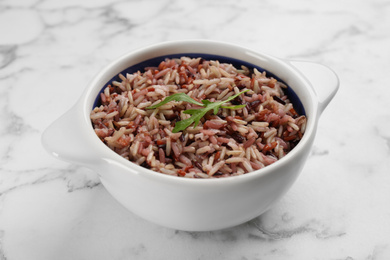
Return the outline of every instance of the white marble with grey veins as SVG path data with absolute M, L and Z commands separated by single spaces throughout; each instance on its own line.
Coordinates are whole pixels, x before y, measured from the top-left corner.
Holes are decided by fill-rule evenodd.
M 271 1 L 141 0 L 56 1 L 46 0 L 2 0 L 0 4 L 0 260 L 127 259 L 273 259 L 382 260 L 390 259 L 390 62 L 390 1 L 380 0 L 332 1 Z M 323 63 L 333 68 L 340 77 L 341 85 L 338 94 L 322 115 L 313 151 L 297 182 L 281 201 L 263 215 L 245 224 L 222 231 L 196 233 L 173 230 L 154 225 L 128 212 L 107 193 L 95 173 L 87 169 L 57 160 L 46 153 L 40 143 L 41 133 L 49 124 L 73 105 L 88 82 L 108 62 L 126 52 L 143 46 L 164 41 L 190 38 L 219 40 L 233 43 L 284 58 L 308 60 Z

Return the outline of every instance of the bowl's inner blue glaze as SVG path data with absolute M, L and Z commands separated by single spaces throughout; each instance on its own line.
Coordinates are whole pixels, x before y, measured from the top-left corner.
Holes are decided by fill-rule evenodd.
M 234 67 L 239 68 L 243 65 L 250 69 L 256 68 L 260 72 L 266 71 L 267 77 L 272 77 L 281 82 L 285 84 L 288 88 L 284 91 L 287 96 L 292 103 L 297 113 L 301 115 L 305 115 L 305 111 L 303 106 L 301 102 L 295 92 L 283 81 L 271 72 L 267 71 L 260 67 L 247 62 L 232 58 L 223 56 L 206 54 L 198 53 L 183 53 L 179 54 L 175 54 L 156 57 L 139 63 L 132 66 L 122 71 L 112 78 L 104 85 L 96 98 L 92 109 L 97 106 L 100 106 L 100 93 L 102 93 L 106 87 L 114 81 L 121 81 L 118 75 L 120 74 L 126 75 L 126 73 L 131 74 L 138 71 L 144 72 L 145 67 L 156 67 L 163 61 L 167 58 L 179 58 L 185 56 L 192 58 L 196 58 L 200 57 L 206 60 L 217 60 L 221 63 L 231 63 Z

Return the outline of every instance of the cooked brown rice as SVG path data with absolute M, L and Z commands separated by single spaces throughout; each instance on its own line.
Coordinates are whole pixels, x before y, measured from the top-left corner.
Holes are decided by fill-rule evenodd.
M 305 115 L 298 115 L 289 99 L 285 94 L 286 85 L 272 77 L 267 77 L 266 72 L 260 72 L 255 68 L 251 70 L 244 66 L 237 68 L 230 64 L 199 58 L 182 57 L 177 59 L 167 59 L 161 62 L 158 67 L 149 67 L 132 74 L 119 75 L 120 81 L 114 81 L 106 87 L 100 95 L 101 105 L 95 107 L 91 113 L 92 124 L 97 135 L 108 147 L 123 157 L 139 165 L 164 174 L 192 178 L 204 178 L 234 176 L 260 169 L 275 162 L 285 156 L 301 139 L 305 131 L 306 119 Z M 146 109 L 173 94 L 182 92 L 199 102 L 206 99 L 212 102 L 224 100 L 246 89 L 250 90 L 224 105 L 247 105 L 236 110 L 223 108 L 215 115 L 210 111 L 194 129 L 192 125 L 179 133 L 172 133 L 176 121 L 188 119 L 191 115 L 183 113 L 184 110 L 200 107 L 183 101 L 172 101 L 155 109 Z

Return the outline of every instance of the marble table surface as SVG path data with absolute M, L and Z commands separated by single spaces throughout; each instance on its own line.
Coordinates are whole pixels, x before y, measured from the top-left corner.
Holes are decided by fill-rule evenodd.
M 96 259 L 277 259 L 382 260 L 390 259 L 390 40 L 390 2 L 385 0 L 326 1 L 312 0 L 283 1 L 203 0 L 192 1 L 166 0 L 85 0 L 52 1 L 48 0 L 1 0 L 0 6 L 0 260 Z M 285 196 L 271 209 L 259 217 L 239 226 L 224 230 L 209 232 L 186 232 L 164 228 L 148 222 L 127 211 L 112 198 L 101 184 L 97 175 L 88 169 L 58 160 L 47 153 L 42 147 L 40 140 L 43 130 L 52 122 L 72 106 L 95 74 L 110 61 L 122 54 L 140 47 L 160 42 L 180 39 L 210 39 L 238 44 L 282 58 L 307 60 L 325 64 L 333 68 L 340 78 L 340 90 L 322 115 L 314 148 L 298 180 Z

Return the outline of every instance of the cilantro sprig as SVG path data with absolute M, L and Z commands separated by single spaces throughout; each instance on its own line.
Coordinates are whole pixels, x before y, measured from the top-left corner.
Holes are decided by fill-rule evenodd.
M 245 107 L 245 105 L 225 106 L 222 105 L 234 99 L 240 95 L 250 90 L 245 90 L 232 96 L 225 100 L 217 102 L 212 102 L 208 100 L 202 100 L 202 103 L 198 102 L 190 97 L 184 93 L 176 93 L 166 98 L 161 102 L 153 106 L 148 107 L 145 109 L 155 109 L 171 101 L 183 101 L 201 106 L 203 108 L 193 109 L 189 109 L 182 112 L 191 115 L 191 117 L 185 120 L 177 121 L 173 130 L 171 131 L 174 133 L 185 130 L 189 126 L 194 123 L 194 129 L 199 123 L 200 119 L 206 115 L 211 109 L 216 116 L 220 108 L 233 109 L 237 109 Z

